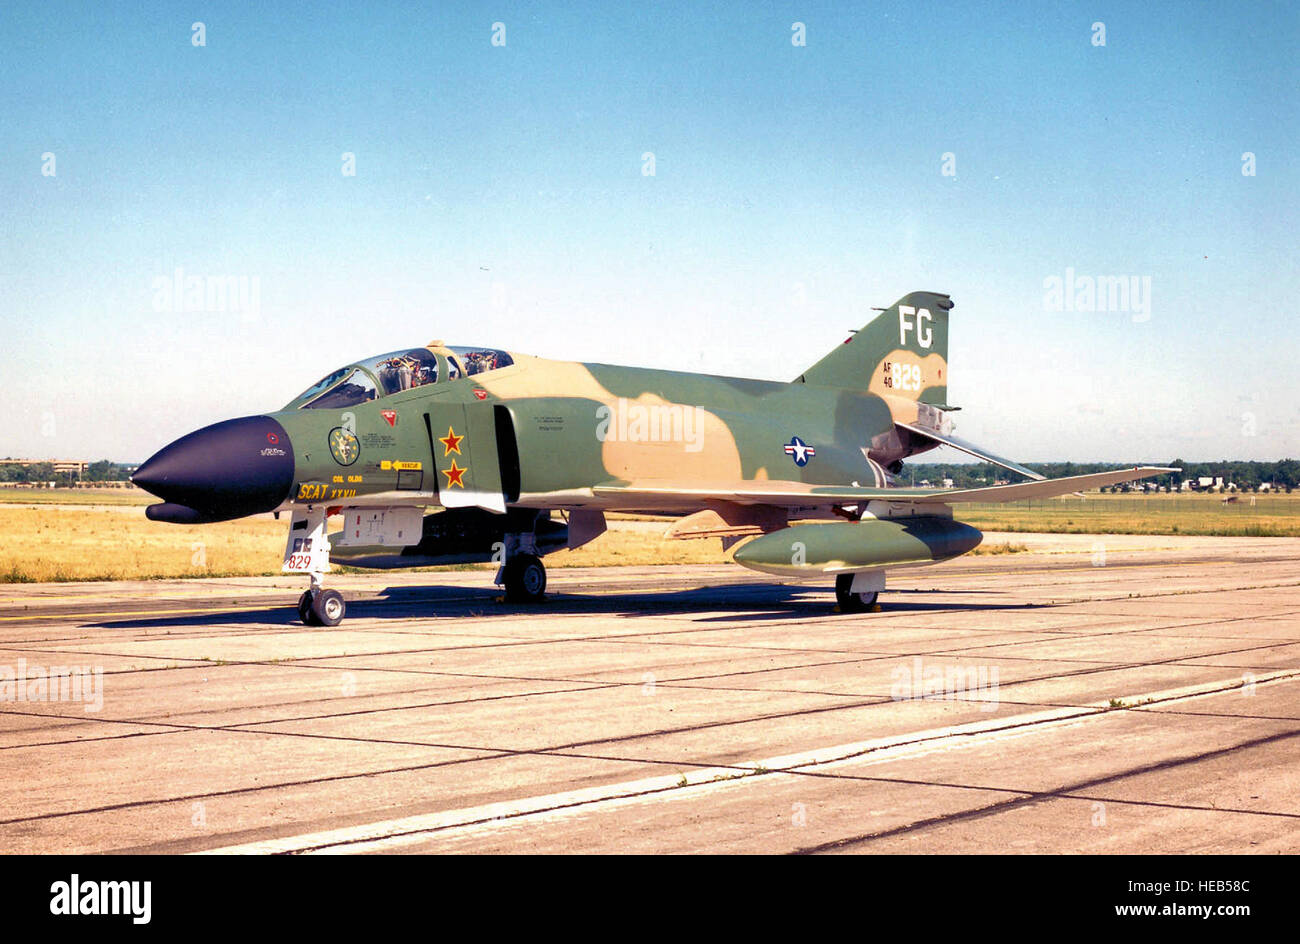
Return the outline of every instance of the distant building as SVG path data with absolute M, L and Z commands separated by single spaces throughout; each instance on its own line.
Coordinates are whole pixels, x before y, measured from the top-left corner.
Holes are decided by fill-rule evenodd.
M 28 467 L 48 463 L 52 466 L 55 473 L 62 474 L 72 474 L 79 478 L 84 476 L 90 464 L 88 461 L 69 460 L 10 459 L 0 459 L 0 465 L 14 465 Z

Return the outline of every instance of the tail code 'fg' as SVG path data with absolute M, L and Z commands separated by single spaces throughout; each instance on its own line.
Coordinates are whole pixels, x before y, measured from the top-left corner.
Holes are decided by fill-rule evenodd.
M 940 406 L 946 404 L 948 379 L 948 316 L 953 304 L 948 295 L 931 292 L 914 292 L 905 296 L 804 372 L 797 380 L 808 384 L 858 390 Z

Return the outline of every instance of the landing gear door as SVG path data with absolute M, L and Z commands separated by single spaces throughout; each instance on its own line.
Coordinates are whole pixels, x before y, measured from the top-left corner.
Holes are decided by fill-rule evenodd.
M 490 403 L 472 404 L 438 404 L 425 414 L 431 444 L 440 503 L 446 508 L 477 507 L 504 514 L 506 510 L 493 408 Z

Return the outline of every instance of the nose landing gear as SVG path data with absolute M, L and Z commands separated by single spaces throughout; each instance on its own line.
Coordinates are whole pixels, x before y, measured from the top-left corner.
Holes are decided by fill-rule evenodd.
M 304 512 L 294 511 L 282 568 L 283 572 L 306 573 L 310 579 L 310 588 L 298 599 L 298 614 L 304 625 L 333 627 L 341 624 L 346 612 L 346 604 L 340 591 L 323 588 L 323 577 L 330 569 L 329 555 L 330 545 L 326 536 L 327 509 L 309 508 Z
M 332 627 L 339 625 L 342 621 L 346 612 L 346 605 L 341 593 L 336 590 L 320 590 L 314 591 L 309 589 L 303 593 L 298 602 L 298 613 L 304 625 Z

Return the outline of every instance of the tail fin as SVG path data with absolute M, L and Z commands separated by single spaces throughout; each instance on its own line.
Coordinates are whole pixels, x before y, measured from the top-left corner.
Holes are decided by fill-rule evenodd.
M 953 304 L 948 295 L 932 292 L 912 292 L 901 299 L 804 372 L 798 380 L 807 384 L 866 391 L 942 406 L 947 402 L 948 366 L 948 316 Z

